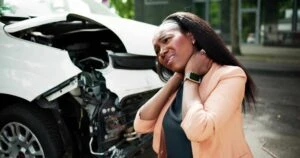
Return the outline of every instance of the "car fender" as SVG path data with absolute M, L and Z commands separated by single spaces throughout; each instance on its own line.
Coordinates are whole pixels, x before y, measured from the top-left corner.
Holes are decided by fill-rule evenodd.
M 0 83 L 0 93 L 7 94 L 19 97 L 29 101 L 33 100 L 37 97 L 50 89 L 71 78 L 75 76 L 81 72 L 81 70 L 73 64 L 69 57 L 68 52 L 58 49 L 42 45 L 16 38 L 12 36 L 6 34 L 2 31 L 0 31 L 0 42 L 1 40 L 0 47 L 4 50 L 1 50 L 0 61 L 0 72 L 1 76 Z

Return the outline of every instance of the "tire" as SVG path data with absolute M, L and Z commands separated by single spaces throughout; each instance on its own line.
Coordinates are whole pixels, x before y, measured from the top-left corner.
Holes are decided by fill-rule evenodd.
M 41 109 L 30 104 L 16 104 L 7 107 L 0 111 L 0 157 L 16 157 L 21 158 L 25 157 L 42 158 L 58 158 L 62 157 L 63 153 L 63 145 L 58 129 L 57 125 L 54 119 L 49 112 L 44 109 Z

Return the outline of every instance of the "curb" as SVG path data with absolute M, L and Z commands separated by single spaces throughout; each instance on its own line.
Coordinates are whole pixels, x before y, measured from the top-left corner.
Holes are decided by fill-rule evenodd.
M 272 75 L 279 76 L 286 75 L 284 76 L 296 77 L 300 77 L 300 60 L 295 60 L 290 61 L 286 60 L 278 60 L 280 59 L 270 61 L 258 60 L 251 60 L 243 58 L 238 57 L 238 59 L 245 68 L 250 72 L 255 73 Z

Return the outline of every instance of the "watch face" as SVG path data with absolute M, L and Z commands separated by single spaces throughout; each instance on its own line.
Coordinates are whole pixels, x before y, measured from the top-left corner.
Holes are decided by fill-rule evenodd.
M 190 73 L 189 78 L 190 76 L 190 79 L 197 81 L 199 81 L 200 77 L 200 75 L 194 73 Z

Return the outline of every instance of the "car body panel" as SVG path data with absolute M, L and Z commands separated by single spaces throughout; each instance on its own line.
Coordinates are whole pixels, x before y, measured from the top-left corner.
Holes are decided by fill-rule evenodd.
M 106 84 L 108 88 L 112 91 L 117 94 L 120 100 L 126 96 L 146 91 L 155 89 L 160 88 L 165 84 L 153 70 L 130 70 L 118 69 L 114 69 L 111 64 L 107 67 L 107 68 L 101 71 L 106 79 Z
M 152 39 L 155 32 L 157 28 L 157 26 L 140 22 L 127 19 L 112 17 L 91 14 L 87 17 L 91 17 L 94 20 L 110 29 L 120 38 L 124 45 L 128 53 L 139 55 L 154 56 L 155 56 L 155 53 L 154 48 L 152 44 Z
M 75 76 L 81 72 L 81 70 L 75 66 L 70 59 L 68 53 L 65 51 L 50 47 L 38 44 L 28 41 L 17 39 L 15 37 L 8 35 L 3 32 L 0 32 L 0 44 L 1 50 L 0 61 L 1 65 L 0 70 L 0 74 L 2 74 L 0 87 L 1 93 L 17 96 L 30 101 L 37 97 L 41 94 L 65 81 L 70 78 Z
M 5 16 L 32 17 L 57 14 L 64 13 L 72 12 L 81 13 L 94 13 L 96 14 L 109 16 L 120 17 L 116 13 L 112 12 L 113 11 L 100 1 L 98 0 L 43 0 L 25 0 L 27 1 L 21 0 L 2 0 L 4 5 L 11 9 L 2 12 Z
M 61 21 L 66 20 L 66 14 L 62 14 L 58 15 L 46 16 L 41 16 L 37 18 L 33 18 L 31 19 L 25 20 L 18 22 L 7 25 L 4 27 L 4 31 L 8 33 L 13 33 L 30 28 L 46 24 Z

